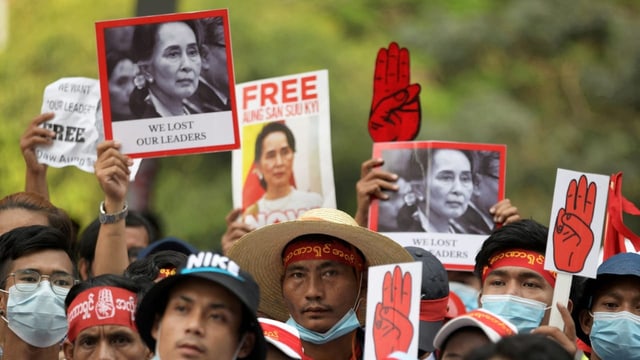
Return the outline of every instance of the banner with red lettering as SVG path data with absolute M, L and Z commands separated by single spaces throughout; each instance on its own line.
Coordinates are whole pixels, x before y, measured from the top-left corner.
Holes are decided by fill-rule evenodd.
M 242 149 L 233 151 L 232 162 L 232 181 L 234 206 L 243 208 L 243 221 L 256 227 L 295 219 L 307 209 L 322 207 L 336 208 L 331 147 L 328 74 L 326 70 L 316 71 L 237 84 L 236 89 Z

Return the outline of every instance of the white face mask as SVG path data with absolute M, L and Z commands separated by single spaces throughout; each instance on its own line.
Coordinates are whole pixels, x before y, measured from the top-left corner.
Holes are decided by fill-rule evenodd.
M 9 294 L 7 304 L 7 317 L 2 319 L 8 323 L 8 328 L 21 339 L 32 346 L 43 348 L 49 347 L 61 342 L 66 335 L 68 327 L 64 303 L 65 296 L 54 294 L 48 281 L 44 280 L 39 285 L 33 292 L 18 291 L 13 285 L 8 291 L 1 290 Z
M 539 326 L 545 314 L 546 310 L 550 309 L 545 303 L 534 300 L 511 295 L 483 295 L 480 300 L 483 308 L 501 316 L 517 327 L 519 333 L 528 333 Z

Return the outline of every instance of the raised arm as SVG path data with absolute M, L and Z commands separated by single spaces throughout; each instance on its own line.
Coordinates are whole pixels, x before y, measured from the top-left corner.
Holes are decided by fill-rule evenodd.
M 48 199 L 49 195 L 47 181 L 47 173 L 48 165 L 38 163 L 36 149 L 39 146 L 51 145 L 55 134 L 53 131 L 40 127 L 39 125 L 54 118 L 54 113 L 44 113 L 37 116 L 32 120 L 20 139 L 20 147 L 26 165 L 25 184 L 25 191 L 37 193 Z
M 380 168 L 384 163 L 384 159 L 370 159 L 363 162 L 361 166 L 361 176 L 356 184 L 357 204 L 357 210 L 354 218 L 360 226 L 368 227 L 369 209 L 372 199 L 378 199 L 385 200 L 390 197 L 383 192 L 386 190 L 397 191 L 398 187 L 395 182 L 398 178 L 397 174 L 386 171 Z
M 112 140 L 99 143 L 97 150 L 98 157 L 95 166 L 95 174 L 105 195 L 105 199 L 100 208 L 101 216 L 101 224 L 95 251 L 95 258 L 93 264 L 93 272 L 95 276 L 108 273 L 121 275 L 129 264 L 125 235 L 126 202 L 126 196 L 129 184 L 129 167 L 134 163 L 131 159 L 120 152 L 120 144 Z

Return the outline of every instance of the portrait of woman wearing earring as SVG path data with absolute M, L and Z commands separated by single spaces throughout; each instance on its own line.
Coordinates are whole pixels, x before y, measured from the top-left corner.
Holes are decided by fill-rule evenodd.
M 195 21 L 185 20 L 173 22 L 144 24 L 135 27 L 132 42 L 132 57 L 138 68 L 138 73 L 134 79 L 135 87 L 131 94 L 129 105 L 134 116 L 139 119 L 146 118 L 166 117 L 186 115 L 198 113 L 197 109 L 187 99 L 197 91 L 201 69 L 200 38 L 199 29 Z

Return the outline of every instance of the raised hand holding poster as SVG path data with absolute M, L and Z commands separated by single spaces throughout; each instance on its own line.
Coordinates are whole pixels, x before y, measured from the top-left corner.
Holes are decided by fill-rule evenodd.
M 242 143 L 241 150 L 232 152 L 232 182 L 234 207 L 243 209 L 242 221 L 256 227 L 295 219 L 306 210 L 321 207 L 336 208 L 331 149 L 328 84 L 328 71 L 323 70 L 286 76 L 238 84 L 236 88 L 238 96 L 240 126 Z
M 599 254 L 601 247 L 607 200 L 609 180 L 609 176 L 585 173 L 562 169 L 557 171 L 545 258 L 544 269 L 558 272 L 554 291 L 553 304 L 560 303 L 566 306 L 568 299 L 573 275 L 595 278 L 598 265 Z M 562 322 L 561 316 L 556 307 L 552 305 L 550 324 L 562 328 Z

